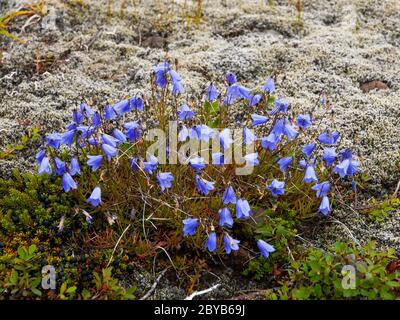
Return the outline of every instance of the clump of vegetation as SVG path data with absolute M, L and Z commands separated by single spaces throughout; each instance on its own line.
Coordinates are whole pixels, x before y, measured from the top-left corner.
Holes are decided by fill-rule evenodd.
M 277 282 L 280 287 L 267 293 L 267 298 L 272 299 L 358 299 L 362 298 L 375 299 L 394 299 L 400 295 L 400 284 L 399 280 L 400 272 L 399 262 L 392 249 L 385 251 L 376 250 L 376 244 L 372 241 L 361 247 L 338 242 L 326 251 L 319 249 L 309 249 L 302 253 L 290 262 L 290 267 L 285 275 L 281 275 Z
M 355 186 L 353 178 L 359 165 L 348 148 L 338 154 L 339 133 L 333 130 L 317 134 L 311 128 L 318 128 L 318 119 L 313 119 L 312 113 L 295 116 L 289 110 L 290 104 L 284 99 L 274 97 L 275 83 L 269 78 L 264 85 L 251 90 L 239 83 L 234 74 L 228 73 L 226 79 L 229 88 L 220 91 L 213 83 L 207 85 L 201 106 L 185 103 L 182 94 L 184 90 L 180 76 L 167 62 L 154 66 L 150 99 L 137 96 L 126 99 L 97 111 L 84 103 L 73 113 L 72 120 L 63 133 L 54 132 L 46 137 L 42 148 L 36 156 L 39 166 L 38 172 L 61 180 L 60 190 L 72 197 L 74 204 L 70 211 L 59 216 L 67 219 L 76 214 L 84 215 L 89 223 L 105 220 L 109 225 L 120 224 L 122 231 L 132 226 L 126 234 L 146 242 L 163 241 L 168 248 L 174 243 L 221 254 L 239 250 L 240 241 L 254 241 L 255 228 L 259 230 L 256 243 L 260 254 L 266 258 L 280 246 L 278 236 L 263 229 L 272 214 L 284 217 L 289 215 L 298 220 L 314 217 L 316 212 L 323 215 L 329 214 L 338 192 L 342 200 L 346 192 L 339 182 L 345 178 Z M 227 108 L 243 108 L 252 111 L 248 116 L 252 130 L 243 122 L 237 128 L 228 116 Z M 157 121 L 153 129 L 144 122 L 144 111 L 154 112 Z M 324 103 L 321 107 L 330 110 Z M 218 92 L 226 92 L 224 97 Z M 241 234 L 242 240 L 236 239 Z

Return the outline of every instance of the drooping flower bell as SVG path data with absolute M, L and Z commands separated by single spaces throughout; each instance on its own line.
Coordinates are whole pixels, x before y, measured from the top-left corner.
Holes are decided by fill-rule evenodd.
M 185 120 L 189 120 L 193 118 L 195 114 L 192 110 L 187 104 L 184 104 L 180 106 L 177 111 L 178 115 L 178 118 L 183 121 Z
M 190 166 L 198 173 L 203 169 L 207 166 L 206 165 L 204 159 L 205 158 L 199 157 L 195 157 L 189 161 Z
M 101 196 L 101 191 L 100 187 L 95 187 L 92 193 L 88 199 L 87 198 L 87 202 L 92 203 L 90 204 L 94 207 L 96 207 L 102 203 Z
M 318 212 L 322 213 L 324 215 L 328 215 L 331 210 L 329 200 L 330 199 L 326 196 L 325 195 L 322 199 L 320 206 L 318 210 Z
M 233 251 L 231 250 L 235 251 L 239 250 L 239 245 L 240 241 L 232 238 L 232 237 L 227 234 L 225 234 L 224 237 L 224 246 L 225 250 L 228 255 Z
M 326 145 L 332 145 L 336 144 L 336 143 L 339 138 L 340 134 L 337 132 L 332 132 L 334 133 L 328 132 L 324 132 L 318 136 L 318 141 Z
M 337 158 L 337 154 L 335 150 L 336 149 L 330 148 L 324 148 L 324 152 L 322 158 L 325 162 L 327 166 L 331 166 L 336 160 Z
M 315 143 L 309 143 L 311 144 L 304 145 L 301 149 L 302 153 L 306 155 L 307 158 L 310 158 L 311 155 L 315 149 L 316 145 Z
M 236 217 L 239 219 L 248 219 L 252 214 L 248 201 L 243 199 L 238 199 L 236 203 Z
M 212 252 L 216 250 L 217 248 L 217 237 L 215 232 L 211 232 L 209 235 L 207 241 L 206 239 L 205 247 L 208 251 Z
M 77 185 L 75 181 L 73 179 L 71 175 L 67 172 L 63 174 L 62 181 L 62 185 L 63 189 L 65 192 L 69 192 L 72 189 L 77 189 Z
M 218 213 L 220 218 L 219 223 L 220 226 L 222 227 L 226 226 L 230 228 L 233 226 L 234 222 L 229 209 L 227 207 L 223 207 L 225 208 L 220 209 Z
M 289 166 L 292 162 L 292 157 L 282 157 L 284 158 L 280 158 L 277 162 L 279 164 L 281 172 L 285 172 Z
M 274 179 L 268 187 L 268 188 L 271 192 L 273 197 L 278 197 L 276 196 L 282 195 L 284 194 L 284 190 L 285 182 L 283 181 L 279 181 L 276 179 Z
M 93 155 L 88 155 L 88 159 L 87 164 L 92 170 L 94 172 L 102 165 L 103 157 L 102 155 L 98 155 L 92 156 Z
M 275 90 L 275 83 L 273 79 L 272 78 L 268 78 L 270 79 L 267 79 L 265 83 L 262 87 L 261 89 L 269 94 L 272 94 Z
M 266 123 L 269 119 L 267 117 L 260 115 L 256 114 L 252 114 L 251 117 L 253 121 L 252 122 L 252 126 L 255 126 L 260 125 Z
M 197 175 L 196 174 L 195 180 L 198 192 L 204 194 L 204 195 L 208 195 L 210 191 L 214 190 L 214 184 L 215 182 L 205 180 Z
M 270 254 L 270 253 L 275 252 L 275 248 L 274 247 L 263 240 L 262 241 L 261 239 L 257 241 L 257 244 L 258 248 L 260 251 L 261 256 L 265 257 L 263 258 L 268 258 Z
M 226 205 L 230 203 L 235 204 L 236 204 L 236 195 L 232 186 L 228 186 L 224 192 L 222 199 L 223 204 Z
M 47 157 L 43 157 L 42 159 L 38 170 L 38 174 L 42 174 L 45 173 L 50 174 L 52 173 L 52 169 L 50 165 L 49 158 Z
M 216 100 L 218 98 L 219 94 L 219 93 L 216 87 L 211 83 L 207 88 L 206 91 L 206 101 L 212 102 Z
M 183 221 L 183 228 L 184 236 L 186 237 L 190 235 L 192 236 L 196 234 L 197 227 L 199 222 L 198 223 L 198 219 L 192 218 L 188 218 L 184 220 Z
M 316 195 L 318 196 L 316 197 L 322 197 L 327 196 L 331 188 L 331 184 L 327 181 L 324 181 L 324 182 L 317 184 L 316 184 L 313 186 L 312 187 L 313 190 L 317 191 Z
M 171 172 L 161 172 L 157 175 L 157 179 L 161 188 L 162 191 L 166 191 L 164 190 L 172 187 L 172 185 L 173 177 Z

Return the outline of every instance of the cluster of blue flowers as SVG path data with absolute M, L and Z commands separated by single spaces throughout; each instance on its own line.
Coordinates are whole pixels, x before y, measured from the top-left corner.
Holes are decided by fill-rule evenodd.
M 145 105 L 141 97 L 136 96 L 107 106 L 100 112 L 95 111 L 85 103 L 81 104 L 79 110 L 73 111 L 72 120 L 63 133 L 54 132 L 46 136 L 43 146 L 36 156 L 39 167 L 38 174 L 54 174 L 61 177 L 62 188 L 66 193 L 79 187 L 74 177 L 81 175 L 81 166 L 85 164 L 94 172 L 106 167 L 107 162 L 118 162 L 119 158 L 126 155 L 121 152 L 121 145 L 134 143 L 141 139 L 143 131 L 142 123 L 138 120 L 125 122 L 125 114 L 132 111 L 143 112 Z M 224 98 L 213 83 L 207 86 L 204 97 L 206 101 L 213 102 L 221 98 L 221 108 L 227 108 L 238 102 L 245 102 L 251 110 L 259 110 L 251 114 L 252 127 L 270 126 L 267 135 L 259 137 L 249 128 L 243 126 L 243 138 L 245 144 L 259 143 L 261 147 L 272 153 L 277 151 L 283 140 L 291 141 L 297 138 L 301 132 L 307 130 L 313 123 L 312 115 L 300 113 L 294 121 L 288 116 L 289 102 L 282 98 L 275 99 L 271 111 L 257 107 L 266 102 L 275 91 L 275 82 L 269 78 L 263 86 L 253 89 L 246 88 L 237 81 L 237 77 L 232 73 L 228 73 L 225 79 L 228 85 Z M 327 215 L 331 210 L 328 196 L 331 190 L 331 183 L 327 181 L 319 182 L 315 169 L 316 164 L 320 163 L 327 167 L 332 167 L 332 172 L 343 178 L 347 176 L 352 177 L 357 171 L 359 163 L 353 157 L 351 150 L 346 149 L 338 154 L 336 148 L 340 137 L 338 132 L 326 131 L 318 136 L 316 141 L 301 146 L 302 159 L 296 164 L 294 156 L 287 156 L 277 159 L 277 164 L 284 177 L 290 176 L 286 173 L 291 170 L 304 170 L 304 183 L 311 184 L 321 202 L 318 212 Z M 236 219 L 248 219 L 253 215 L 249 202 L 245 199 L 238 197 L 232 185 L 216 186 L 214 181 L 210 181 L 202 174 L 208 165 L 202 157 L 196 156 L 187 163 L 194 171 L 194 183 L 200 195 L 206 196 L 219 189 L 222 193 L 220 197 L 221 204 L 215 224 L 219 224 L 224 251 L 228 254 L 239 249 L 239 242 L 228 233 L 235 223 L 231 213 L 234 209 Z M 218 132 L 205 124 L 192 124 L 197 113 L 184 103 L 177 108 L 176 118 L 181 122 L 178 141 L 183 142 L 190 138 L 205 141 L 218 137 L 222 150 L 229 148 L 234 142 L 228 128 Z M 174 178 L 171 172 L 163 172 L 156 156 L 150 155 L 145 159 L 134 157 L 128 158 L 132 171 L 152 176 L 159 186 L 161 192 L 166 192 L 173 187 Z M 154 80 L 158 90 L 169 90 L 170 84 L 172 96 L 184 93 L 181 76 L 165 61 L 153 68 Z M 215 225 L 210 225 L 198 218 L 190 217 L 183 220 L 183 233 L 185 237 L 195 235 L 200 224 L 208 231 L 204 247 L 214 253 L 218 248 L 218 238 Z M 267 187 L 273 198 L 285 195 L 285 178 L 281 180 L 274 178 Z M 94 208 L 102 204 L 102 193 L 100 184 L 94 188 L 87 200 Z M 267 258 L 276 248 L 262 240 L 258 240 L 257 245 L 262 256 Z M 259 166 L 258 151 L 244 156 L 245 161 L 252 166 Z M 212 153 L 212 166 L 224 165 L 223 153 Z M 57 151 L 70 150 L 70 161 L 63 161 L 57 155 Z

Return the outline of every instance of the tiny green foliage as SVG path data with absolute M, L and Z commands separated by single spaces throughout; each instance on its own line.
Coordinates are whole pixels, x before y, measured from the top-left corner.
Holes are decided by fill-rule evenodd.
M 397 259 L 392 250 L 382 251 L 377 250 L 375 242 L 371 241 L 359 248 L 354 245 L 337 242 L 326 251 L 319 249 L 310 249 L 290 262 L 291 267 L 286 278 L 278 281 L 282 288 L 275 290 L 274 295 L 269 294 L 266 298 L 294 299 L 298 300 L 307 299 L 358 299 L 362 298 L 375 299 L 395 299 L 398 294 L 400 269 L 396 268 L 390 269 L 390 264 Z M 354 285 L 346 285 L 352 271 L 354 271 Z

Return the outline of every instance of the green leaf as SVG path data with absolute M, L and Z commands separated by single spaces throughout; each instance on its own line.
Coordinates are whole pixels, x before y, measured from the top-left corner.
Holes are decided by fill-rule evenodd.
M 34 294 L 38 296 L 42 296 L 42 292 L 36 288 L 32 288 L 31 290 Z
M 29 248 L 29 250 L 28 248 L 29 255 L 33 255 L 37 250 L 37 248 L 35 244 L 32 244 Z
M 21 247 L 18 247 L 17 251 L 19 256 L 21 259 L 25 259 L 26 255 L 26 249 L 24 247 L 20 246 Z

